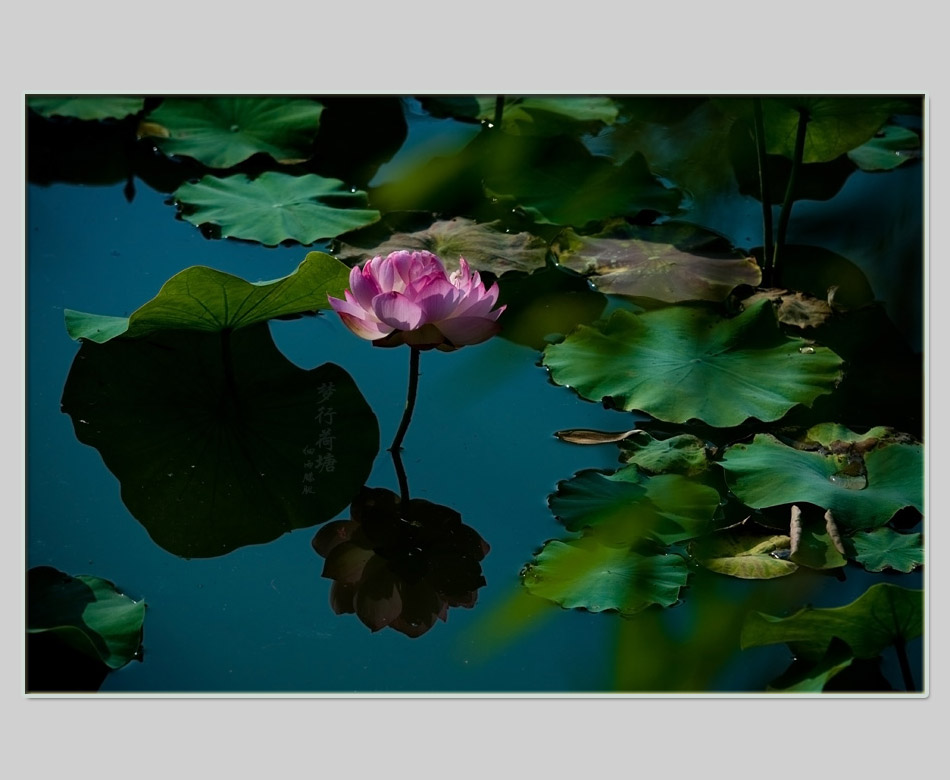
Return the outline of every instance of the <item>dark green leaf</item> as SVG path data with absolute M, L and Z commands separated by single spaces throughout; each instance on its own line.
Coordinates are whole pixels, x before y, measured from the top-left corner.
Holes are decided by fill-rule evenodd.
M 253 180 L 241 173 L 223 179 L 207 175 L 195 183 L 185 183 L 175 191 L 174 196 L 183 207 L 182 217 L 196 226 L 208 223 L 220 226 L 222 236 L 255 241 L 271 247 L 291 239 L 307 246 L 318 239 L 332 238 L 347 232 L 373 224 L 381 218 L 378 211 L 362 208 L 366 203 L 366 192 L 345 189 L 342 181 L 310 174 L 294 176 L 268 170 Z M 342 201 L 352 203 L 356 208 L 339 206 Z
M 850 556 L 869 571 L 878 572 L 888 569 L 907 573 L 924 564 L 924 553 L 921 534 L 917 533 L 906 534 L 897 532 L 889 528 L 883 527 L 870 532 L 859 531 L 850 538 Z
M 117 336 L 142 337 L 157 331 L 177 329 L 210 332 L 234 330 L 279 317 L 330 308 L 327 296 L 341 297 L 348 284 L 349 269 L 337 260 L 322 252 L 311 252 L 291 275 L 269 282 L 251 283 L 229 274 L 205 267 L 192 267 L 178 273 L 165 283 L 156 297 L 139 308 L 128 318 L 88 314 L 67 309 L 64 314 L 70 337 L 103 343 Z
M 144 107 L 144 98 L 126 97 L 114 96 L 37 96 L 29 97 L 27 103 L 30 108 L 45 117 L 61 116 L 85 120 L 120 119 L 140 112 Z
M 160 547 L 185 558 L 219 556 L 245 545 L 266 543 L 284 533 L 328 520 L 348 505 L 366 479 L 379 446 L 377 419 L 350 377 L 342 368 L 329 363 L 311 370 L 298 369 L 278 352 L 264 323 L 229 332 L 158 331 L 139 339 L 116 339 L 104 344 L 84 341 L 67 379 L 61 407 L 71 416 L 78 440 L 98 449 L 106 465 L 118 477 L 124 503 Z
M 257 153 L 264 153 L 283 164 L 304 161 L 312 155 L 312 144 L 319 128 L 322 105 L 314 100 L 277 97 L 208 97 L 204 98 L 166 98 L 158 108 L 149 114 L 143 126 L 142 134 L 156 137 L 155 143 L 167 154 L 192 157 L 210 168 L 230 168 Z
M 837 637 L 847 643 L 857 658 L 870 658 L 878 655 L 887 647 L 897 642 L 906 642 L 923 634 L 923 591 L 908 589 L 886 583 L 879 583 L 872 586 L 854 602 L 845 606 L 832 608 L 817 608 L 807 607 L 792 615 L 784 618 L 755 612 L 748 617 L 743 627 L 740 641 L 742 649 L 778 643 L 788 643 L 795 653 L 812 660 L 818 660 L 826 653 L 833 638 Z
M 701 473 L 708 468 L 708 455 L 705 442 L 691 434 L 684 434 L 661 440 L 656 439 L 642 431 L 626 438 L 621 448 L 621 457 L 624 462 L 634 464 L 647 473 L 656 474 L 666 472 L 680 473 L 689 476 Z
M 722 463 L 728 483 L 738 498 L 750 507 L 759 508 L 806 502 L 831 511 L 838 526 L 844 530 L 881 527 L 901 508 L 911 506 L 923 510 L 923 451 L 919 444 L 893 444 L 875 449 L 864 456 L 865 474 L 848 456 L 805 451 L 786 446 L 770 435 L 758 434 L 751 444 L 736 444 L 726 449 Z
M 848 156 L 864 171 L 881 171 L 893 169 L 911 160 L 919 159 L 921 155 L 919 136 L 909 129 L 895 125 L 886 125 L 871 139 L 861 146 L 848 152 Z
M 777 420 L 796 404 L 811 404 L 819 395 L 831 392 L 840 375 L 841 359 L 827 348 L 815 347 L 803 352 L 804 341 L 783 336 L 767 303 L 761 302 L 732 319 L 724 319 L 707 310 L 689 307 L 671 307 L 637 316 L 618 309 L 605 324 L 578 327 L 563 343 L 546 347 L 543 360 L 556 383 L 574 388 L 583 397 L 596 401 L 609 398 L 623 410 L 639 409 L 659 419 L 679 423 L 695 418 L 719 427 L 732 427 L 753 416 L 763 421 Z
M 586 535 L 579 539 L 565 542 L 556 540 L 548 542 L 523 572 L 523 585 L 533 594 L 555 602 L 566 608 L 584 608 L 592 612 L 616 610 L 625 615 L 635 614 L 654 604 L 666 607 L 676 603 L 681 588 L 686 584 L 688 573 L 687 565 L 679 556 L 670 554 L 642 555 L 623 547 L 604 543 L 595 535 Z
M 118 592 L 113 583 L 95 576 L 81 575 L 73 577 L 46 565 L 29 569 L 27 580 L 28 610 L 28 634 L 51 632 L 67 644 L 88 656 L 98 659 L 112 670 L 125 665 L 140 653 L 145 615 L 145 601 L 136 601 Z

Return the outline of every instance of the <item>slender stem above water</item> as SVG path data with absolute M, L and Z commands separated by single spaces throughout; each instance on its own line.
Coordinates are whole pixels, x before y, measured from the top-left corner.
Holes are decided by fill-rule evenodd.
M 399 485 L 400 493 L 400 502 L 404 505 L 408 503 L 410 499 L 408 482 L 404 466 L 401 457 L 399 449 L 391 449 L 390 451 L 393 461 Z
M 409 379 L 406 407 L 398 429 L 390 449 L 393 452 L 400 450 L 404 438 L 409 425 L 415 404 L 418 386 L 419 368 L 419 358 L 420 350 L 414 347 L 410 347 L 410 356 Z
M 773 241 L 771 191 L 767 160 L 764 125 L 761 102 L 761 98 L 753 98 L 754 129 L 759 171 L 760 198 L 762 203 L 763 215 L 763 281 L 766 287 L 771 285 L 773 253 Z
M 784 201 L 781 209 L 777 231 L 777 236 L 772 259 L 772 282 L 775 286 L 779 286 L 779 267 L 778 258 L 786 242 L 786 233 L 795 196 L 795 190 L 798 174 L 803 164 L 804 148 L 809 117 L 808 111 L 799 108 L 799 118 L 793 159 Z

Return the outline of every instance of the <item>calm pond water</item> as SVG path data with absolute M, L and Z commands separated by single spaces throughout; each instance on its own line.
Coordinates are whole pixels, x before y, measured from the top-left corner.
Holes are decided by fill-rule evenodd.
M 119 484 L 96 449 L 78 442 L 72 419 L 59 408 L 67 376 L 80 347 L 64 329 L 64 308 L 126 317 L 153 296 L 167 279 L 188 266 L 203 265 L 257 282 L 290 274 L 316 245 L 269 248 L 247 242 L 208 239 L 176 215 L 168 196 L 137 179 L 134 198 L 128 203 L 121 184 L 95 186 L 58 183 L 28 186 L 27 349 L 28 409 L 27 566 L 50 566 L 72 574 L 93 574 L 114 582 L 120 591 L 147 603 L 143 658 L 107 675 L 100 689 L 104 693 L 149 692 L 500 692 L 760 692 L 792 660 L 784 644 L 740 652 L 736 632 L 754 597 L 756 608 L 777 613 L 804 605 L 835 606 L 851 602 L 881 577 L 849 567 L 844 582 L 814 573 L 761 584 L 696 571 L 681 605 L 623 620 L 615 614 L 567 610 L 523 594 L 519 571 L 545 542 L 565 535 L 545 502 L 559 482 L 584 469 L 616 469 L 616 446 L 579 447 L 555 439 L 554 431 L 570 428 L 626 430 L 646 418 L 606 409 L 550 382 L 535 349 L 500 338 L 450 353 L 423 352 L 417 407 L 404 444 L 403 461 L 412 496 L 453 508 L 490 548 L 480 565 L 484 579 L 473 608 L 454 607 L 426 633 L 414 639 L 389 629 L 373 633 L 352 614 L 335 615 L 330 603 L 331 580 L 321 577 L 324 561 L 310 543 L 321 526 L 299 529 L 218 557 L 185 559 L 158 546 L 122 501 Z M 378 419 L 381 445 L 366 486 L 400 491 L 395 466 L 387 450 L 404 409 L 409 355 L 405 348 L 384 350 L 354 337 L 331 311 L 315 317 L 268 324 L 278 350 L 302 370 L 333 362 L 351 374 Z M 898 275 L 885 256 L 861 266 L 911 345 L 921 348 L 920 268 L 913 269 L 903 289 L 888 282 Z M 856 174 L 820 214 L 852 213 L 850 202 L 884 186 L 882 179 Z M 738 247 L 756 244 L 742 235 L 759 214 L 746 204 L 730 236 Z M 885 186 L 912 192 L 920 186 L 920 166 L 889 178 Z M 808 244 L 814 204 L 802 204 L 795 240 Z M 895 232 L 919 229 L 919 210 L 882 239 L 908 242 Z M 921 680 L 922 641 L 907 646 L 916 678 Z M 884 674 L 899 681 L 896 658 L 885 652 Z M 920 571 L 900 578 L 902 587 L 923 587 Z M 861 226 L 842 220 L 842 241 Z

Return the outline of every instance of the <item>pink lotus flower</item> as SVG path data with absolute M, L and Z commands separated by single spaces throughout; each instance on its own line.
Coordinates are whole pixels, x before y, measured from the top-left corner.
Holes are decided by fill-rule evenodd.
M 405 343 L 415 348 L 448 351 L 485 341 L 500 330 L 497 320 L 506 307 L 493 310 L 499 294 L 497 283 L 486 290 L 477 271 L 471 271 L 466 260 L 460 257 L 460 269 L 449 275 L 439 257 L 429 252 L 396 251 L 386 257 L 376 256 L 361 267 L 355 265 L 349 276 L 349 289 L 342 300 L 328 296 L 329 303 L 352 332 L 378 346 L 390 347 Z

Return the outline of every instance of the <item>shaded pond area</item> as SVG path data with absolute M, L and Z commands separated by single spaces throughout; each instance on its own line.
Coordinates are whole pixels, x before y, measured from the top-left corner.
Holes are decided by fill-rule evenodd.
M 340 693 L 812 693 L 924 691 L 923 190 L 922 98 L 339 97 L 27 99 L 27 445 L 28 691 Z M 468 264 L 502 310 L 493 336 L 468 344 L 450 324 L 383 326 L 408 344 L 386 347 L 352 331 L 327 301 L 355 294 L 350 268 L 401 250 L 439 255 L 458 287 Z M 411 418 L 403 415 L 412 378 L 419 380 Z M 402 421 L 408 422 L 401 448 L 390 449 Z

